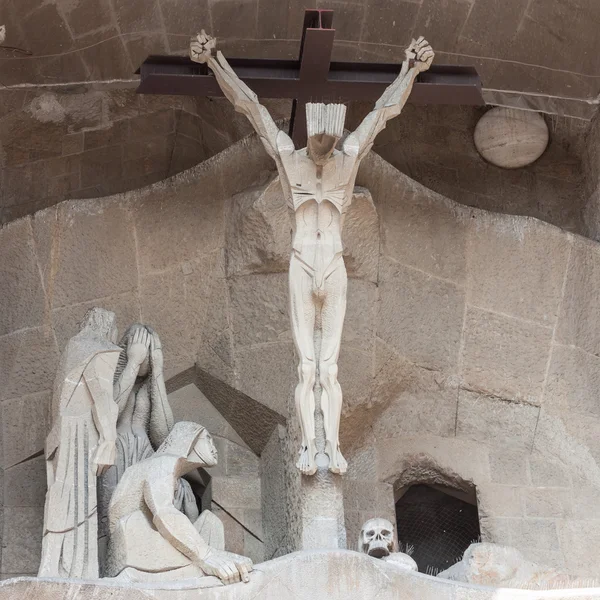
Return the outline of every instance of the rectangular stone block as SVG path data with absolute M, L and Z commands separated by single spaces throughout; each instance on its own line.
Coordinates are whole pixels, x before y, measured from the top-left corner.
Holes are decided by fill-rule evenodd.
M 587 576 L 591 573 L 596 573 L 597 567 L 597 548 L 600 547 L 600 521 L 584 520 L 564 520 L 559 523 L 559 528 L 560 546 L 564 555 L 567 567 L 571 573 Z
M 432 275 L 458 283 L 464 283 L 467 230 L 469 218 L 469 211 L 406 178 L 399 178 L 393 166 L 374 156 L 366 159 L 362 168 L 360 182 L 371 190 L 379 211 L 383 237 L 382 242 L 382 252 L 402 264 L 414 267 Z M 381 181 L 387 181 L 386 185 L 382 186 Z
M 521 517 L 525 516 L 523 504 L 523 493 L 521 488 L 517 486 L 513 486 L 494 484 L 477 485 L 477 503 L 479 515 L 485 515 L 489 517 Z
M 233 278 L 229 280 L 230 300 L 230 309 L 232 322 L 234 342 L 238 347 L 267 342 L 274 342 L 291 340 L 291 327 L 288 307 L 289 305 L 288 277 L 287 273 L 275 273 L 273 274 L 259 274 Z
M 568 269 L 563 302 L 556 332 L 556 339 L 559 343 L 567 345 L 575 345 L 592 354 L 600 355 L 600 322 L 598 315 L 597 291 L 600 284 L 600 248 L 596 243 L 576 236 L 572 243 L 572 250 Z
M 571 478 L 568 470 L 565 464 L 534 451 L 529 457 L 529 469 L 532 485 L 539 487 L 544 486 L 567 487 L 571 487 Z
M 532 404 L 540 404 L 552 336 L 552 329 L 530 322 L 522 321 L 469 306 L 466 315 L 461 377 L 464 385 L 491 395 L 512 399 L 522 400 Z
M 468 263 L 468 284 L 469 302 L 481 308 L 535 321 L 548 326 L 553 326 L 556 320 L 570 248 L 570 240 L 567 233 L 534 220 L 504 215 L 483 214 L 472 220 L 469 238 Z
M 1 404 L 3 457 L 3 467 L 7 469 L 43 451 L 46 437 L 50 429 L 51 423 L 51 392 L 42 392 L 33 395 L 6 401 Z
M 55 236 L 56 252 L 60 247 L 60 256 L 51 287 L 52 292 L 49 302 L 55 308 L 119 294 L 136 288 L 138 280 L 135 237 L 132 220 L 127 208 L 117 202 L 104 202 L 100 210 L 93 200 L 62 204 L 58 213 L 59 224 Z M 55 261 L 59 257 L 55 254 Z
M 571 517 L 573 510 L 573 504 L 570 489 L 542 487 L 539 488 L 530 488 L 523 491 L 525 503 L 525 512 L 527 517 L 537 517 L 566 519 Z
M 491 449 L 489 458 L 490 462 L 490 470 L 492 482 L 511 485 L 529 485 L 528 462 L 529 453 L 526 451 L 516 451 L 509 448 Z
M 45 306 L 45 296 L 36 257 L 34 244 L 29 219 L 22 219 L 3 228 L 0 238 L 0 279 L 3 293 L 0 308 L 0 336 L 26 327 L 35 327 L 42 323 Z
M 297 361 L 292 342 L 277 342 L 236 350 L 235 363 L 238 389 L 249 396 L 281 415 L 287 415 L 287 399 L 293 396 L 293 391 L 297 382 Z
M 46 473 L 46 464 L 44 456 L 38 456 L 32 459 L 14 466 L 5 471 L 4 480 L 4 507 L 44 507 L 47 486 Z
M 393 347 L 398 353 L 414 363 L 436 369 L 453 370 L 456 366 L 463 322 L 464 302 L 464 291 L 452 283 L 433 277 L 424 273 L 384 259 L 380 266 L 380 307 L 377 331 L 378 336 Z
M 21 573 L 36 575 L 38 570 L 41 554 L 43 526 L 43 507 L 12 507 L 4 509 L 4 518 L 2 562 L 2 573 Z
M 600 418 L 600 404 L 597 399 L 597 394 L 600 387 L 600 358 L 575 347 L 554 344 L 552 350 L 552 354 L 550 367 L 544 395 L 544 404 L 553 410 L 567 413 L 576 412 L 583 415 L 592 415 Z
M 515 519 L 511 521 L 511 530 L 510 534 L 511 544 L 521 550 L 529 549 L 534 550 L 545 551 L 549 548 L 558 548 L 559 541 L 556 521 L 552 519 L 526 518 L 524 519 Z
M 461 390 L 459 394 L 456 436 L 465 438 L 488 444 L 508 447 L 512 450 L 519 449 L 523 451 L 530 450 L 533 443 L 539 411 L 538 407 L 510 402 L 483 396 L 476 393 Z
M 247 477 L 216 477 L 212 479 L 212 493 L 213 499 L 226 509 L 234 508 L 243 509 L 261 509 L 261 498 L 260 479 Z
M 386 388 L 392 393 L 392 399 L 387 408 L 381 415 L 373 427 L 373 433 L 379 438 L 400 438 L 404 435 L 428 434 L 445 437 L 453 437 L 455 433 L 458 402 L 458 390 L 454 381 L 442 373 L 421 368 L 401 360 L 386 365 L 385 370 L 378 370 L 378 375 L 382 376 L 393 373 L 393 379 L 386 377 L 381 387 Z M 376 386 L 373 396 L 374 401 L 386 400 L 378 394 L 379 386 Z

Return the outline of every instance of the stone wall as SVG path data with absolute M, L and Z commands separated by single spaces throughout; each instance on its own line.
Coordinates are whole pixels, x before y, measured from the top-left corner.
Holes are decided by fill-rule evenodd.
M 252 132 L 249 122 L 224 99 L 138 95 L 131 89 L 99 91 L 90 87 L 63 92 L 3 91 L 0 109 L 0 222 L 7 222 L 67 199 L 96 197 L 132 190 L 166 178 L 202 162 Z M 407 105 L 399 118 L 394 119 L 376 140 L 375 151 L 400 170 L 429 188 L 462 204 L 502 213 L 534 216 L 568 230 L 593 236 L 583 221 L 586 195 L 583 190 L 582 154 L 589 120 L 547 116 L 551 141 L 548 149 L 534 165 L 523 169 L 505 170 L 487 163 L 478 155 L 473 142 L 473 129 L 486 108 L 459 106 L 425 106 Z M 291 111 L 291 101 L 265 99 L 264 103 L 277 121 L 288 119 Z M 348 128 L 355 128 L 372 104 L 350 103 L 347 122 Z M 590 137 L 590 152 L 595 145 Z
M 582 211 L 584 206 L 582 158 L 589 121 L 578 119 L 546 115 L 550 136 L 549 146 L 540 159 L 528 167 L 517 169 L 503 169 L 486 162 L 478 153 L 472 140 L 476 124 L 489 107 L 451 106 L 418 106 L 409 104 L 404 109 L 401 116 L 391 121 L 375 142 L 374 151 L 401 171 L 427 187 L 459 203 L 495 212 L 536 217 L 572 232 L 583 233 Z M 353 104 L 350 119 L 353 126 L 372 107 L 362 104 Z
M 585 175 L 586 185 L 584 189 L 584 197 L 587 199 L 584 214 L 584 231 L 586 235 L 593 239 L 600 240 L 600 132 L 600 113 L 598 112 L 593 120 L 587 137 L 583 163 Z
M 346 263 L 350 277 L 347 315 L 340 359 L 340 381 L 345 394 L 341 445 L 351 465 L 344 483 L 348 540 L 352 547 L 362 521 L 369 516 L 394 516 L 394 488 L 422 481 L 476 485 L 484 539 L 515 545 L 529 557 L 588 575 L 597 574 L 600 521 L 596 502 L 600 488 L 597 385 L 600 378 L 600 334 L 599 311 L 600 245 L 531 218 L 496 215 L 458 205 L 415 182 L 372 153 L 361 167 L 355 201 L 345 223 Z M 255 138 L 248 138 L 195 168 L 141 190 L 101 199 L 66 202 L 11 223 L 0 230 L 0 279 L 4 282 L 0 320 L 0 381 L 4 488 L 3 575 L 35 572 L 39 558 L 44 480 L 41 452 L 49 424 L 50 392 L 59 352 L 88 307 L 98 305 L 117 311 L 120 330 L 137 319 L 152 325 L 162 335 L 170 393 L 180 393 L 190 383 L 182 374 L 193 372 L 205 396 L 232 428 L 221 433 L 225 461 L 213 479 L 213 496 L 234 518 L 232 540 L 265 510 L 264 491 L 281 489 L 281 476 L 258 483 L 258 461 L 247 453 L 263 454 L 263 473 L 276 446 L 275 425 L 284 421 L 297 374 L 289 322 L 286 274 L 291 228 L 269 160 Z M 230 465 L 229 451 L 236 446 L 243 449 Z M 244 539 L 244 550 L 256 540 Z

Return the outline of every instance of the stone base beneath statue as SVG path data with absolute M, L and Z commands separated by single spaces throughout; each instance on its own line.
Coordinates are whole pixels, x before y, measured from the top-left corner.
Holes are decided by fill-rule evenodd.
M 0 600 L 149 600 L 282 600 L 446 600 L 544 600 L 600 599 L 600 588 L 540 591 L 494 588 L 459 583 L 409 571 L 353 551 L 332 551 L 306 551 L 294 553 L 256 566 L 249 583 L 240 583 L 224 586 L 215 578 L 211 577 L 166 584 L 126 584 L 108 579 L 93 581 L 23 578 L 10 579 L 0 583 Z

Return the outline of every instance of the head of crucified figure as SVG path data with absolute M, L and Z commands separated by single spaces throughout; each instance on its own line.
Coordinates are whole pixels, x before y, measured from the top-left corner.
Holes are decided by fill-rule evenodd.
M 323 165 L 331 156 L 335 148 L 337 143 L 343 137 L 346 108 L 345 104 L 306 103 L 307 131 L 307 152 L 310 158 L 318 165 Z

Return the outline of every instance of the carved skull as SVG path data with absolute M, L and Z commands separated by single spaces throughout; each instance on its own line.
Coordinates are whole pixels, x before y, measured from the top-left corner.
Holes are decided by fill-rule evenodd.
M 383 558 L 396 551 L 394 535 L 394 527 L 392 523 L 386 519 L 380 518 L 376 518 L 366 521 L 362 527 L 358 544 L 358 551 L 375 558 Z

